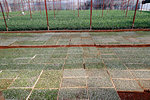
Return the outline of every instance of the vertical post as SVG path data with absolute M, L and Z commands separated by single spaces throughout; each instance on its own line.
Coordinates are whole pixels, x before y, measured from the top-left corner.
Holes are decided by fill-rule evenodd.
M 93 1 L 91 0 L 91 4 L 90 13 L 90 31 L 92 28 L 92 5 Z
M 7 9 L 8 14 L 7 15 L 7 19 L 9 16 L 9 9 L 7 0 L 5 0 Z
M 48 18 L 47 5 L 46 0 L 45 1 L 45 7 L 46 13 L 47 23 L 47 27 L 49 31 L 49 25 Z
M 125 0 L 124 5 L 125 6 L 126 6 L 126 0 Z M 124 9 L 124 14 L 125 12 L 125 8 Z
M 73 1 L 73 9 L 74 15 L 75 17 L 75 13 L 74 4 L 74 0 Z
M 121 6 L 121 7 L 123 11 L 124 4 L 124 0 L 123 0 Z
M 103 5 L 102 12 L 102 16 L 103 18 L 103 14 L 104 6 L 104 0 L 103 0 Z
M 7 15 L 7 19 L 8 17 L 8 11 L 7 7 L 6 0 L 5 1 L 3 0 L 4 8 L 5 6 L 5 11 Z
M 30 4 L 30 0 L 28 0 L 28 4 L 30 12 L 30 17 L 32 20 L 32 16 Z
M 6 4 L 4 0 L 3 1 L 3 2 L 5 9 L 3 9 L 7 12 Z
M 127 18 L 128 9 L 130 0 L 128 0 L 127 8 L 126 12 L 126 16 Z
M 137 0 L 136 5 L 135 11 L 133 19 L 132 29 L 134 26 L 134 25 L 136 14 L 137 9 L 139 1 L 140 0 Z
M 55 19 L 55 3 L 54 5 L 55 1 L 53 0 L 53 7 L 54 17 Z
M 79 16 L 79 0 L 78 1 L 78 18 Z
M 1 2 L 0 1 L 1 12 L 2 10 L 3 18 L 5 23 L 6 29 L 8 32 L 8 27 L 6 21 L 3 9 Z
M 142 12 L 143 4 L 142 2 L 141 8 L 141 12 L 140 13 Z M 145 0 L 141 0 L 143 1 Z
M 108 9 L 110 0 L 108 0 L 107 8 L 107 12 L 108 14 Z
M 39 0 L 39 5 L 40 13 L 41 15 L 41 0 Z
M 21 0 L 22 5 L 22 9 L 24 13 L 24 9 L 23 0 Z

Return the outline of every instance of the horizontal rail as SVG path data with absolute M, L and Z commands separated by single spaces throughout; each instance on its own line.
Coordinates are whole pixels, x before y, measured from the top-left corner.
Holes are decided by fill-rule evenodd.
M 29 45 L 25 46 L 19 45 L 21 46 L 0 46 L 0 49 L 4 49 L 15 48 L 51 48 L 66 47 L 89 47 L 104 48 L 126 48 L 133 47 L 131 48 L 138 47 L 150 47 L 150 44 L 122 44 L 120 45 L 33 45 L 35 46 L 31 45 L 33 46 Z
M 50 33 L 55 32 L 53 33 L 60 32 L 119 32 L 132 31 L 150 31 L 150 29 L 117 29 L 115 30 L 45 30 L 31 31 L 0 31 L 0 33 L 45 33 L 49 32 Z

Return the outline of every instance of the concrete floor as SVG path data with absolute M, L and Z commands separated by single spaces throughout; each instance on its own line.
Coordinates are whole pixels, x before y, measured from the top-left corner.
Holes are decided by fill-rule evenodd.
M 121 99 L 117 92 L 119 91 L 134 92 L 142 92 L 150 89 L 150 47 L 138 48 L 107 48 L 85 47 L 72 47 L 66 48 L 62 47 L 60 48 L 20 48 L 4 49 L 0 49 L 0 90 L 5 98 L 5 99 L 30 100 L 39 100 L 43 99 L 48 100 L 74 100 L 78 99 L 91 100 L 102 100 L 100 99 L 109 100 L 119 100 Z M 0 45 L 3 46 L 26 45 L 60 45 L 83 44 L 150 44 L 150 36 L 149 32 L 119 32 L 117 33 L 55 33 L 33 34 L 0 34 Z

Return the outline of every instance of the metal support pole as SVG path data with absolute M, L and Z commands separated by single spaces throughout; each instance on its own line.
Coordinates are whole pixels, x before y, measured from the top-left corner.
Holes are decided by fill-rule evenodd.
M 28 4 L 30 12 L 30 17 L 32 20 L 32 16 L 30 4 L 30 0 L 28 0 Z
M 74 15 L 75 17 L 75 13 L 74 4 L 74 0 L 73 1 L 73 9 Z
M 134 25 L 136 14 L 137 9 L 139 1 L 140 0 L 137 0 L 136 5 L 135 11 L 133 19 L 132 29 L 134 26 Z
M 78 18 L 79 16 L 79 0 L 78 1 Z
M 93 1 L 91 0 L 91 4 L 90 13 L 90 31 L 92 28 L 92 5 Z
M 124 0 L 123 0 L 121 5 L 122 11 L 124 7 Z
M 126 0 L 125 0 L 124 5 L 125 6 L 126 6 Z M 124 14 L 125 12 L 125 7 L 124 8 Z
M 46 13 L 47 23 L 47 27 L 49 31 L 49 23 L 48 18 L 47 5 L 46 0 L 45 1 L 45 7 Z
M 128 0 L 127 8 L 126 13 L 126 17 L 127 17 L 129 4 L 130 0 Z
M 2 10 L 3 17 L 5 24 L 7 32 L 8 31 L 8 27 L 7 24 L 4 13 L 3 8 L 1 3 L 0 1 L 1 12 Z
M 109 2 L 111 1 L 108 0 L 107 5 L 107 12 L 108 14 Z
M 9 9 L 7 0 L 5 0 L 7 9 L 8 14 L 7 15 L 7 19 L 9 16 Z
M 4 9 L 7 14 L 7 10 L 5 1 L 3 0 L 3 2 L 5 9 Z
M 39 5 L 40 13 L 41 15 L 41 0 L 39 0 Z
M 55 19 L 55 3 L 54 5 L 55 1 L 53 0 L 53 7 L 54 17 Z
M 103 0 L 103 5 L 102 12 L 102 16 L 103 18 L 103 14 L 104 6 L 104 0 Z
M 5 1 L 3 0 L 4 8 L 5 6 L 5 11 L 7 15 L 7 19 L 8 17 L 8 10 L 6 2 L 6 0 Z
M 143 4 L 142 2 L 140 14 L 142 12 Z M 145 0 L 141 0 L 143 1 Z

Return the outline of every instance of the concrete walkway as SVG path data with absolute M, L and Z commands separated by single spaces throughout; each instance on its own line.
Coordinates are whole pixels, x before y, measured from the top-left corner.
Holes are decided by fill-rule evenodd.
M 4 49 L 0 49 L 0 90 L 5 98 L 5 99 L 30 100 L 43 100 L 41 99 L 50 100 L 82 100 L 102 100 L 100 99 L 109 100 L 118 100 L 123 99 L 118 92 L 137 92 L 142 93 L 150 90 L 150 47 L 136 48 L 107 48 L 85 47 L 73 47 L 65 48 L 20 48 Z M 150 44 L 150 36 L 149 32 L 124 32 L 122 33 L 62 33 L 28 34 L 0 34 L 0 45 L 6 46 L 15 45 L 58 45 L 81 44 L 145 44 Z

